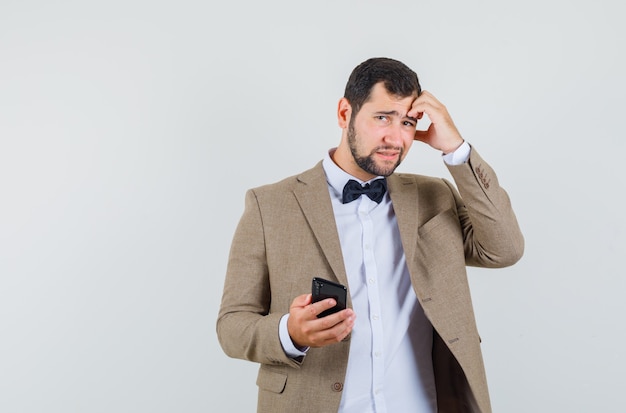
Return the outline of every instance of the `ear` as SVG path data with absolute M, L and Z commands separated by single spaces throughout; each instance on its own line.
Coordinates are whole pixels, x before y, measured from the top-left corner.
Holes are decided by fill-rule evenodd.
M 344 97 L 339 100 L 337 112 L 338 119 L 338 123 L 340 128 L 345 129 L 348 127 L 351 116 L 352 110 L 351 106 L 348 100 Z

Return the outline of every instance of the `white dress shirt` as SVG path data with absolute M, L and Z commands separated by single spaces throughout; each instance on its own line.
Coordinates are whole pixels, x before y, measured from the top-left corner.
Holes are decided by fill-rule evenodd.
M 348 280 L 348 287 L 356 317 L 355 324 L 351 334 L 349 356 L 339 413 L 389 413 L 418 412 L 433 413 L 437 411 L 435 385 L 432 362 L 432 326 L 425 316 L 412 287 L 393 207 L 388 192 L 379 205 L 366 196 L 344 205 L 341 200 L 343 187 L 350 178 L 365 184 L 341 169 L 331 159 L 332 149 L 323 159 L 323 167 L 326 174 Z M 281 319 L 280 330 L 281 341 L 287 354 L 293 357 L 301 356 L 307 353 L 295 348 L 289 337 L 286 326 L 288 314 Z M 454 152 L 444 156 L 444 161 L 450 164 L 463 163 L 469 158 L 470 145 L 465 143 Z

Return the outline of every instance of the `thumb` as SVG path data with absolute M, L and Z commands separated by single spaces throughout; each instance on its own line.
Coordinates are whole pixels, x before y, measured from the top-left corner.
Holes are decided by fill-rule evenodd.
M 426 143 L 428 143 L 428 137 L 430 129 L 430 128 L 427 130 L 417 130 L 415 131 L 414 140 L 420 141 Z

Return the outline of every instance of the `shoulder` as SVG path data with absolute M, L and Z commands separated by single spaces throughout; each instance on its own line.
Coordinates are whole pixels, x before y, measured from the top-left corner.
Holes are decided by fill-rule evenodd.
M 451 182 L 442 177 L 438 177 L 415 174 L 401 173 L 395 173 L 387 178 L 389 192 L 394 202 L 403 199 L 418 199 L 426 202 L 430 204 L 436 204 L 440 202 L 447 204 L 453 201 L 456 194 L 456 189 Z
M 398 190 L 407 189 L 413 187 L 420 190 L 420 191 L 429 188 L 440 188 L 445 189 L 451 184 L 445 178 L 415 174 L 405 173 L 395 173 L 387 177 L 388 184 L 394 187 Z

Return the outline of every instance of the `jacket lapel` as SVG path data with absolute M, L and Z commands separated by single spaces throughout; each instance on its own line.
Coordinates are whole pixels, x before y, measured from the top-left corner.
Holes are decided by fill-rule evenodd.
M 347 279 L 337 229 L 325 174 L 321 162 L 313 168 L 297 176 L 298 184 L 294 190 L 294 194 L 310 227 L 320 246 L 332 270 L 340 283 L 347 285 Z
M 418 236 L 418 196 L 417 185 L 413 179 L 406 178 L 401 175 L 392 174 L 387 178 L 388 190 L 390 195 L 397 220 L 402 243 L 406 259 L 410 272 L 415 272 L 410 263 L 416 262 L 414 261 Z

